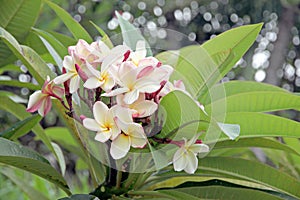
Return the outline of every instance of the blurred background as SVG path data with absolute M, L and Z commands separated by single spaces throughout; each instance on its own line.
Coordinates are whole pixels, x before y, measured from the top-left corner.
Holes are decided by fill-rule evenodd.
M 110 37 L 120 33 L 120 28 L 114 14 L 115 10 L 119 11 L 125 19 L 130 21 L 137 27 L 141 29 L 154 51 L 158 52 L 165 49 L 177 49 L 184 46 L 197 43 L 201 44 L 221 33 L 232 28 L 243 25 L 263 22 L 264 26 L 254 44 L 248 52 L 223 79 L 224 82 L 232 80 L 254 80 L 260 82 L 264 82 L 279 86 L 292 92 L 300 92 L 300 58 L 299 54 L 300 44 L 299 32 L 300 24 L 300 0 L 255 0 L 251 1 L 245 0 L 154 0 L 148 1 L 127 0 L 123 1 L 109 0 L 54 0 L 54 2 L 70 13 L 74 19 L 81 23 L 95 39 L 99 37 L 96 30 L 89 21 L 92 21 L 102 28 Z M 56 31 L 64 34 L 71 35 L 60 20 L 47 6 L 43 6 L 35 26 L 40 29 L 48 31 Z M 15 61 L 18 71 L 0 74 L 2 80 L 8 78 L 14 79 L 24 82 L 36 82 L 28 73 L 26 67 L 19 61 Z M 30 92 L 27 88 L 18 89 L 6 86 L 0 86 L 1 90 L 16 94 L 16 101 L 25 104 Z M 11 114 L 0 110 L 0 131 L 4 130 L 10 126 L 18 120 Z M 53 110 L 42 120 L 43 127 L 59 126 L 61 123 Z M 33 135 L 29 134 L 20 139 L 22 143 L 42 152 L 44 147 L 32 139 Z M 36 43 L 33 38 L 28 37 L 23 43 L 32 45 L 41 54 L 46 53 L 46 49 L 42 47 L 43 43 Z M 290 111 L 275 113 L 299 121 L 300 117 L 298 112 Z M 71 154 L 65 151 L 69 172 L 74 172 L 74 160 Z M 2 190 L 1 188 L 9 188 L 10 182 L 1 181 L 4 178 L 0 176 L 0 198 L 4 192 L 9 194 L 9 190 Z M 49 67 L 55 69 L 53 65 L 49 63 Z M 181 33 L 175 35 L 175 31 Z

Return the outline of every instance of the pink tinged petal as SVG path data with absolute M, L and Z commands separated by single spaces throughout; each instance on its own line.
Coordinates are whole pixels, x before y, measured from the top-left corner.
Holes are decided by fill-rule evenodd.
M 184 171 L 190 174 L 196 173 L 194 172 L 197 170 L 198 164 L 198 160 L 196 156 L 193 152 L 188 151 L 186 157 L 186 163 L 187 163 L 184 169 Z
M 99 123 L 96 122 L 96 120 L 89 118 L 85 118 L 83 121 L 83 126 L 89 130 L 94 131 L 98 131 L 102 130 Z
M 101 132 L 97 132 L 97 134 L 96 134 L 94 139 L 98 141 L 103 143 L 107 141 L 108 141 L 111 136 L 112 135 L 110 131 L 105 131 Z
M 154 68 L 153 66 L 149 66 L 145 67 L 138 73 L 137 78 L 138 79 L 142 77 L 147 76 L 153 72 Z
M 139 124 L 135 123 L 132 123 L 128 125 L 129 133 L 128 133 L 130 137 L 131 141 L 131 146 L 135 148 L 143 148 L 147 143 L 147 139 L 145 135 L 143 127 Z
M 56 98 L 61 100 L 64 94 L 64 89 L 58 86 L 53 86 L 52 91 L 52 95 L 50 95 Z
M 142 67 L 151 66 L 155 67 L 157 66 L 159 62 L 156 58 L 152 57 L 146 57 L 148 58 L 144 58 L 140 60 L 138 66 L 139 64 L 139 68 Z
M 74 76 L 74 73 L 70 72 L 68 72 L 66 73 L 61 75 L 55 78 L 53 81 L 55 84 L 60 84 L 65 82 L 70 79 Z
M 190 146 L 189 149 L 191 151 L 195 153 L 196 155 L 196 153 L 209 152 L 209 146 L 208 146 L 205 144 L 194 144 Z
M 80 67 L 78 64 L 75 64 L 76 71 L 80 78 L 84 81 L 85 81 L 89 78 L 88 77 L 87 73 L 85 73 L 85 71 L 88 72 L 89 73 L 91 72 L 89 72 Z
M 187 161 L 185 157 L 184 149 L 180 148 L 181 149 L 178 149 L 175 153 L 173 157 L 173 162 L 174 170 L 177 171 L 182 171 L 187 165 Z
M 102 125 L 106 124 L 105 123 L 107 113 L 108 115 L 109 107 L 108 109 L 107 105 L 100 101 L 98 101 L 94 104 L 93 109 L 93 114 L 96 121 L 98 123 Z
M 34 112 L 39 109 L 42 104 L 43 99 L 44 95 L 42 94 L 40 90 L 35 92 L 29 97 L 28 105 L 26 111 L 29 112 Z
M 135 89 L 131 91 L 126 93 L 124 96 L 124 99 L 123 99 L 126 104 L 131 104 L 137 100 L 139 96 L 139 91 Z
M 102 96 L 106 96 L 109 97 L 114 96 L 128 92 L 130 90 L 127 88 L 118 88 L 114 90 L 113 90 L 110 92 L 102 94 Z
M 70 93 L 72 93 L 72 94 L 76 92 L 77 92 L 78 88 L 79 88 L 80 78 L 78 75 L 76 75 L 72 77 L 70 81 Z
M 134 103 L 134 107 L 132 109 L 136 110 L 138 115 L 137 117 L 143 118 L 144 117 L 150 116 L 151 115 L 157 110 L 158 106 L 155 102 L 146 100 L 135 104 Z
M 90 77 L 84 84 L 83 86 L 86 88 L 90 89 L 94 89 L 100 87 L 103 83 L 103 81 L 100 81 L 98 78 L 94 77 Z
M 142 93 L 151 93 L 155 92 L 159 89 L 161 88 L 160 83 L 157 82 L 150 79 L 142 78 L 140 80 L 139 78 L 137 82 L 136 83 L 136 88 Z
M 120 134 L 116 139 L 112 141 L 110 151 L 111 156 L 115 159 L 119 159 L 125 157 L 128 152 L 130 149 L 130 137 L 123 134 Z
M 38 113 L 42 116 L 45 116 L 51 109 L 52 104 L 51 102 L 51 98 L 49 97 L 44 97 L 42 103 L 41 107 L 38 109 Z
M 72 57 L 70 56 L 65 56 L 63 62 L 63 68 L 64 66 L 67 70 L 71 71 L 75 71 L 76 70 L 75 67 L 75 63 Z

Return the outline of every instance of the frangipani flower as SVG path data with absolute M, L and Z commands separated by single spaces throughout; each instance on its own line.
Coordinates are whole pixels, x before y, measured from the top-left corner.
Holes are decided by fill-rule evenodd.
M 118 125 L 122 131 L 122 133 L 120 134 L 112 141 L 110 151 L 111 156 L 115 159 L 120 159 L 126 156 L 126 155 L 130 149 L 130 145 L 131 146 L 135 148 L 142 148 L 146 145 L 147 141 L 147 138 L 144 132 L 144 130 L 141 124 L 136 123 L 132 122 L 125 122 L 120 119 L 117 116 L 115 120 Z
M 156 81 L 154 77 L 141 75 L 141 73 L 148 73 L 145 71 L 139 71 L 133 63 L 129 61 L 127 61 L 122 63 L 118 72 L 118 75 L 119 79 L 117 80 L 120 87 L 108 93 L 103 94 L 103 96 L 110 96 L 108 97 L 115 96 L 121 94 L 125 94 L 123 99 L 126 104 L 131 104 L 138 99 L 139 95 L 139 93 L 152 93 L 156 91 L 160 88 L 160 83 Z M 151 70 L 150 67 L 149 70 Z
M 93 109 L 93 114 L 95 119 L 87 118 L 86 117 L 83 121 L 83 126 L 88 129 L 93 131 L 97 131 L 95 138 L 95 140 L 102 142 L 105 142 L 110 139 L 112 140 L 118 136 L 121 132 L 120 128 L 117 125 L 114 120 L 115 117 L 118 116 L 124 120 L 129 121 L 133 120 L 132 119 L 127 109 L 124 109 L 118 106 L 113 106 L 113 107 L 109 109 L 106 104 L 100 101 L 99 101 L 94 104 Z
M 74 59 L 70 56 L 65 56 L 63 62 L 63 67 L 68 70 L 67 71 L 66 73 L 61 75 L 57 77 L 53 80 L 55 84 L 60 84 L 70 80 L 70 93 L 74 93 L 78 90 L 80 82 L 80 77 L 75 65 Z
M 62 100 L 62 96 L 64 95 L 64 89 L 58 86 L 54 85 L 53 81 L 50 81 L 50 77 L 48 75 L 47 78 L 42 88 L 42 90 L 39 90 L 33 93 L 29 98 L 28 106 L 27 107 L 26 111 L 30 112 L 34 112 L 38 110 L 38 112 L 41 116 L 45 116 L 50 110 L 52 105 L 51 98 L 51 97 L 56 98 L 60 100 Z
M 198 166 L 198 161 L 197 154 L 202 152 L 206 152 L 210 151 L 208 146 L 204 144 L 200 144 L 196 143 L 197 139 L 198 138 L 200 134 L 196 134 L 192 139 L 188 140 L 184 137 L 184 142 L 181 146 L 176 152 L 173 157 L 173 163 L 175 172 L 176 171 L 180 171 L 184 170 L 186 172 L 190 174 L 193 174 L 196 170 Z
M 129 57 L 136 66 L 138 66 L 140 61 L 141 60 L 145 58 L 146 58 L 147 51 L 146 49 L 146 45 L 145 41 L 141 40 L 138 40 L 136 44 L 136 48 L 135 52 L 131 52 Z
M 141 118 L 146 117 L 151 115 L 157 110 L 158 106 L 155 102 L 149 100 L 145 100 L 145 94 L 141 93 L 140 93 L 138 98 L 134 103 L 130 104 L 125 104 L 124 100 L 123 102 L 124 96 L 123 94 L 117 96 L 116 101 L 117 99 L 117 104 L 128 108 L 132 111 L 132 117 L 137 118 Z

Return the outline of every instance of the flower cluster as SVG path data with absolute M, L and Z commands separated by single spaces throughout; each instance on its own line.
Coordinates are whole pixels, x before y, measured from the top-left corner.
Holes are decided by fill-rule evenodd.
M 172 67 L 162 63 L 154 57 L 148 56 L 144 41 L 137 42 L 135 51 L 131 50 L 127 45 L 120 45 L 110 49 L 106 44 L 101 41 L 94 42 L 90 44 L 83 40 L 79 40 L 76 46 L 72 46 L 68 48 L 69 55 L 65 56 L 63 62 L 63 74 L 57 77 L 51 82 L 48 77 L 41 91 L 34 92 L 30 98 L 27 111 L 32 112 L 38 110 L 40 115 L 45 116 L 51 107 L 51 97 L 59 99 L 68 110 L 69 116 L 76 118 L 87 130 L 96 131 L 95 140 L 103 143 L 110 141 L 110 153 L 113 159 L 119 159 L 125 157 L 131 148 L 144 148 L 148 142 L 141 120 L 154 114 L 162 97 L 174 90 L 181 90 L 188 94 L 182 81 L 178 80 L 171 83 L 169 79 L 173 71 Z M 196 155 L 201 152 L 208 152 L 208 146 L 204 144 L 200 144 L 197 139 L 200 135 L 197 135 L 188 142 L 185 138 L 181 141 L 174 141 L 169 143 L 174 144 L 180 147 L 174 156 L 173 162 L 175 171 L 185 170 L 188 173 L 194 173 L 198 164 Z M 72 111 L 72 95 L 77 94 L 80 96 L 80 85 L 83 84 L 83 90 L 88 91 L 89 97 L 94 97 L 91 103 L 87 103 L 93 113 L 93 118 L 88 118 L 84 116 L 76 117 Z M 63 93 L 65 96 L 68 106 L 64 104 Z M 57 85 L 63 84 L 64 88 Z

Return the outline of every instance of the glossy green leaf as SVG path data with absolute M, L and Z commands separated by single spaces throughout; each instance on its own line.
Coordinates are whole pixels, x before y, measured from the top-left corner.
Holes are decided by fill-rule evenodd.
M 44 81 L 48 75 L 53 78 L 55 76 L 54 74 L 40 56 L 29 47 L 25 46 L 19 44 L 13 36 L 5 30 L 0 27 L 0 37 L 4 42 L 13 52 L 23 63 L 27 68 L 40 85 L 43 85 Z
M 20 68 L 21 67 L 13 64 L 9 64 L 7 65 L 6 65 L 0 68 L 0 75 L 4 73 L 5 72 L 11 71 L 16 72 L 22 72 Z
M 50 2 L 52 1 L 45 0 L 45 2 L 57 15 L 63 22 L 69 30 L 73 35 L 76 40 L 82 39 L 88 42 L 89 43 L 93 41 L 91 37 L 88 33 L 72 16 L 66 11 L 54 3 Z
M 215 150 L 227 148 L 247 148 L 252 147 L 269 148 L 271 149 L 285 151 L 285 152 L 294 154 L 300 156 L 300 152 L 298 152 L 294 149 L 287 145 L 277 141 L 273 139 L 263 138 L 264 137 L 260 137 L 256 138 L 242 138 L 236 141 L 221 141 L 215 144 L 213 150 Z M 294 138 L 290 138 L 288 139 L 292 139 Z
M 216 85 L 212 88 L 210 90 L 211 93 L 215 93 L 221 90 L 225 90 L 226 97 L 255 91 L 260 92 L 280 92 L 287 93 L 289 92 L 279 87 L 277 87 L 273 85 L 251 81 L 230 81 Z M 202 99 L 201 104 L 202 102 L 205 106 L 206 105 L 211 103 L 211 99 L 207 97 L 206 99 Z M 224 98 L 225 94 L 224 96 L 215 96 L 217 97 L 212 100 L 216 101 L 222 98 Z
M 201 169 L 208 170 L 220 173 L 226 175 L 234 176 L 234 177 L 262 184 L 275 190 L 279 192 L 285 193 L 291 196 L 298 198 L 300 197 L 300 182 L 296 179 L 284 173 L 269 166 L 254 161 L 246 160 L 240 158 L 220 157 L 205 157 L 204 159 L 200 160 L 198 168 L 200 169 L 195 173 L 201 173 Z
M 18 122 L 8 129 L 1 132 L 0 133 L 0 137 L 13 140 L 26 134 L 43 118 L 37 114 L 35 114 L 23 120 Z
M 261 199 L 266 200 L 278 200 L 283 199 L 262 191 L 250 189 L 242 188 L 227 187 L 221 186 L 206 186 L 204 187 L 196 187 L 178 188 L 171 190 L 159 190 L 159 192 L 163 192 L 169 194 L 175 191 L 176 191 L 192 195 L 195 197 L 202 199 L 221 199 L 240 200 L 241 198 L 245 200 Z
M 164 124 L 160 134 L 157 136 L 164 137 L 171 133 L 176 133 L 176 138 L 180 140 L 183 138 L 181 137 L 191 138 L 197 133 L 198 127 L 200 123 L 200 116 L 200 108 L 196 104 L 189 96 L 184 93 L 180 91 L 174 91 L 164 96 L 160 103 L 160 110 L 162 113 Z M 186 124 L 189 124 L 183 128 L 182 126 Z M 175 135 L 171 135 L 172 137 Z
M 30 29 L 34 24 L 39 14 L 40 9 L 41 5 L 41 1 L 39 0 L 34 1 L 12 0 L 8 1 L 2 0 L 0 2 L 0 27 L 2 27 L 14 35 L 18 41 L 23 42 L 28 34 Z M 0 66 L 3 66 L 12 62 L 17 58 L 12 54 L 8 47 L 0 40 Z
M 0 96 L 0 100 L 1 104 L 0 105 L 0 109 L 10 113 L 17 117 L 19 120 L 23 120 L 31 116 L 32 115 L 28 113 L 23 105 L 13 102 L 12 100 L 7 97 L 3 96 Z M 41 124 L 36 124 L 36 126 L 34 126 L 32 130 L 36 135 L 40 137 L 43 142 L 48 148 L 49 150 L 55 154 L 55 152 L 51 144 L 49 139 L 45 134 L 43 128 L 39 125 Z
M 259 24 L 248 25 L 237 27 L 225 32 L 218 35 L 212 39 L 203 44 L 202 47 L 207 51 L 210 56 L 217 54 L 219 52 L 226 51 L 230 50 L 233 57 L 230 58 L 230 60 L 225 60 L 226 65 L 222 65 L 223 61 L 218 59 L 214 59 L 214 62 L 222 68 L 219 71 L 221 76 L 217 79 L 213 81 L 217 82 L 226 74 L 227 74 L 234 65 L 246 52 L 251 46 L 254 42 L 261 29 L 263 24 L 261 23 Z
M 47 31 L 52 35 L 62 44 L 67 48 L 69 46 L 75 45 L 77 42 L 77 40 L 69 36 L 53 31 L 49 30 L 51 31 Z
M 30 185 L 22 179 L 16 175 L 14 170 L 7 168 L 1 168 L 0 172 L 5 176 L 7 177 L 18 187 L 31 199 L 36 200 L 34 199 L 43 200 L 49 200 L 49 198 L 47 197 L 42 193 Z
M 146 45 L 147 52 L 147 56 L 152 56 L 152 52 L 150 47 L 149 45 L 138 29 L 131 24 L 131 23 L 126 20 L 117 12 L 116 11 L 116 15 L 117 17 L 121 28 L 123 40 L 127 46 L 131 48 L 132 50 L 136 50 L 136 43 L 140 40 L 141 40 L 145 41 Z
M 34 84 L 30 83 L 21 82 L 17 80 L 0 80 L 0 85 L 9 86 L 23 88 L 27 88 L 31 90 L 39 90 L 40 88 L 40 87 Z
M 281 110 L 291 109 L 300 110 L 300 96 L 294 95 L 292 93 L 277 91 L 278 92 L 270 91 L 250 91 L 252 92 L 247 92 L 234 94 L 229 96 L 226 96 L 224 100 L 220 99 L 219 101 L 226 101 L 226 112 L 267 112 Z M 205 106 L 206 112 L 210 113 L 211 108 L 209 103 L 209 105 Z M 215 103 L 219 103 L 216 100 Z
M 241 128 L 240 138 L 261 137 L 295 137 L 300 138 L 300 123 L 292 120 L 277 116 L 269 114 L 260 113 L 246 112 L 236 112 L 234 113 L 227 113 L 226 118 L 227 123 L 239 124 Z M 225 136 L 221 135 L 220 140 L 225 140 Z
M 49 44 L 55 49 L 58 54 L 62 57 L 68 54 L 68 51 L 66 47 L 57 39 L 50 33 L 43 30 L 38 29 L 36 28 L 32 28 L 32 29 L 34 33 L 48 41 Z
M 3 138 L 0 138 L 0 162 L 9 165 L 28 171 L 46 179 L 51 182 L 55 184 L 62 189 L 68 194 L 70 194 L 68 187 L 63 177 L 51 166 L 47 160 L 37 153 L 24 147 L 23 146 Z
M 101 28 L 94 23 L 95 22 L 90 21 L 90 22 L 97 30 L 101 36 L 102 37 L 101 39 L 109 48 L 113 48 L 114 46 L 109 37 Z

